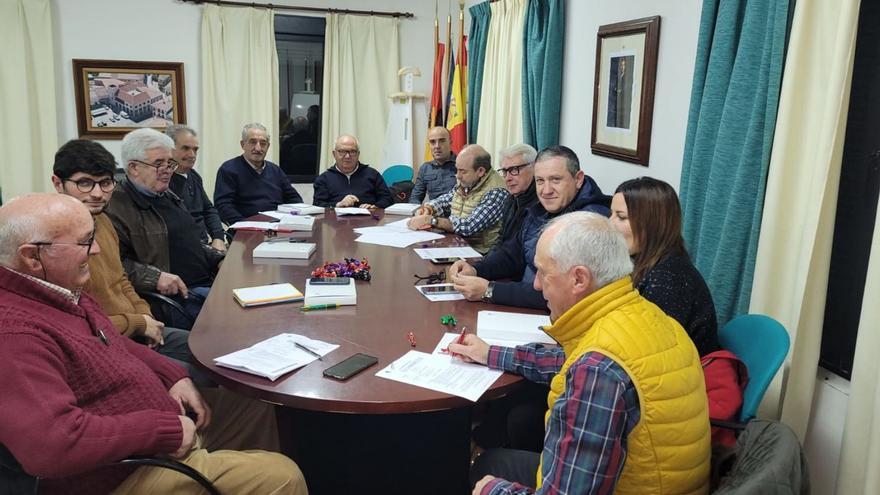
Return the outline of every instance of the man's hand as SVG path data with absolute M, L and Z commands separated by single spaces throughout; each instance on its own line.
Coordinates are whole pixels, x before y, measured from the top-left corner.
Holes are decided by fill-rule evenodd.
M 449 268 L 447 272 L 447 280 L 451 282 L 459 275 L 467 275 L 474 276 L 477 274 L 476 269 L 465 260 L 460 259 L 452 264 Z
M 455 290 L 459 291 L 468 301 L 480 301 L 488 288 L 489 282 L 488 280 L 480 277 L 469 275 L 463 275 L 459 274 L 452 279 Z
M 213 239 L 210 244 L 211 247 L 217 250 L 222 252 L 226 252 L 227 248 L 226 244 L 224 240 L 220 238 L 216 238 L 218 239 Z
M 453 342 L 448 345 L 449 354 L 456 355 L 466 362 L 473 362 L 482 364 L 486 364 L 488 360 L 489 345 L 475 334 L 466 334 L 461 344 Z
M 367 203 L 363 203 L 358 206 L 361 208 L 373 210 L 373 209 L 377 209 L 377 206 Z
M 425 215 L 433 216 L 434 212 L 433 208 L 428 205 L 424 205 L 420 207 L 414 212 L 414 216 Z
M 420 216 L 415 216 L 408 220 L 407 225 L 411 230 L 425 230 L 431 228 L 431 219 L 434 218 L 430 215 L 418 215 Z
M 158 346 L 164 345 L 164 334 L 163 336 L 164 323 L 158 321 L 148 314 L 143 315 L 146 325 L 141 335 L 147 339 L 147 344 L 150 348 L 154 348 Z
M 184 458 L 192 448 L 195 442 L 196 436 L 196 427 L 192 420 L 188 417 L 180 414 L 179 418 L 183 432 L 183 436 L 181 444 L 177 451 L 170 454 L 171 457 L 178 459 Z
M 336 205 L 336 207 L 351 207 L 356 205 L 360 202 L 357 196 L 349 194 L 340 200 Z
M 168 296 L 175 295 L 180 293 L 182 297 L 187 298 L 188 296 L 188 289 L 186 285 L 179 276 L 165 272 L 161 272 L 157 282 L 157 289 L 159 293 Z
M 171 387 L 168 392 L 171 397 L 179 403 L 184 413 L 187 409 L 192 411 L 197 415 L 196 427 L 200 429 L 209 426 L 211 419 L 211 410 L 195 387 L 191 379 L 187 377 L 180 380 Z
M 490 475 L 486 475 L 480 480 L 476 483 L 473 490 L 472 495 L 480 495 L 484 486 L 496 477 Z

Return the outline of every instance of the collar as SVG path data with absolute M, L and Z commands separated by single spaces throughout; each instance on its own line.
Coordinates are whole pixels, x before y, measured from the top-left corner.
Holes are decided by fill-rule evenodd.
M 139 184 L 134 181 L 129 180 L 129 182 L 134 189 L 139 193 L 149 198 L 155 198 L 160 197 L 165 193 L 156 193 L 146 188 Z
M 349 178 L 361 169 L 362 163 L 358 162 L 355 169 L 350 173 L 346 173 L 341 170 L 336 164 L 334 164 L 333 169 L 334 169 L 339 173 Z
M 544 327 L 545 332 L 559 342 L 567 355 L 571 355 L 576 345 L 597 320 L 626 303 L 638 297 L 638 292 L 633 288 L 630 277 L 626 276 L 599 289 L 582 299 L 568 310 L 551 325 Z
M 442 162 L 438 162 L 435 160 L 433 160 L 429 163 L 434 166 L 440 167 L 450 163 L 454 166 L 455 165 L 456 157 L 454 153 L 451 153 L 449 158 Z
M 44 280 L 2 265 L 2 267 L 14 273 L 40 285 L 61 296 L 68 301 L 75 305 L 78 304 L 82 289 L 80 288 L 72 291 L 68 289 Z
M 250 161 L 242 154 L 242 158 L 253 170 L 259 174 L 262 174 L 265 169 L 266 165 L 266 161 L 264 160 L 261 167 L 257 167 L 255 164 Z
M 173 192 L 170 188 L 164 192 L 161 196 L 155 194 L 148 191 L 144 192 L 137 184 L 125 177 L 120 183 L 120 189 L 128 192 L 127 196 L 131 198 L 135 205 L 141 209 L 148 209 L 152 207 L 150 200 L 154 198 L 164 197 L 172 199 L 175 203 L 182 203 L 182 199 Z

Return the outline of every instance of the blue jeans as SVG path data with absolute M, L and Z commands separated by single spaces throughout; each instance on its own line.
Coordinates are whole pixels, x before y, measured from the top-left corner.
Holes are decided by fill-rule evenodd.
M 173 327 L 189 330 L 197 318 L 206 299 L 210 290 L 210 286 L 198 287 L 188 287 L 188 297 L 184 298 L 178 294 L 172 298 L 181 305 L 189 317 L 189 320 L 175 311 L 170 312 L 169 319 L 166 324 Z

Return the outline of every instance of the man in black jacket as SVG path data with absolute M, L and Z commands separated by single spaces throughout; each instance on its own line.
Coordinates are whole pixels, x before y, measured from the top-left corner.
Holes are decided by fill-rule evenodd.
M 516 237 L 521 228 L 526 210 L 538 202 L 534 180 L 534 162 L 538 152 L 531 146 L 527 144 L 518 144 L 500 151 L 500 172 L 510 195 L 502 207 L 503 212 L 501 232 L 494 250 L 508 240 Z
M 360 153 L 358 140 L 354 137 L 349 135 L 342 135 L 336 140 L 333 152 L 335 164 L 317 177 L 314 183 L 314 205 L 324 207 L 342 207 L 385 208 L 394 202 L 390 191 L 379 172 L 365 164 L 359 162 L 358 158 Z
M 447 277 L 468 300 L 530 308 L 546 309 L 546 302 L 540 292 L 532 287 L 536 271 L 534 260 L 537 241 L 544 225 L 551 219 L 563 214 L 575 211 L 590 211 L 609 216 L 610 197 L 603 194 L 596 182 L 581 170 L 578 158 L 572 150 L 564 146 L 551 146 L 541 151 L 535 159 L 534 172 L 538 203 L 527 209 L 520 229 L 517 234 L 496 247 L 493 251 L 472 266 L 462 259 L 451 266 Z

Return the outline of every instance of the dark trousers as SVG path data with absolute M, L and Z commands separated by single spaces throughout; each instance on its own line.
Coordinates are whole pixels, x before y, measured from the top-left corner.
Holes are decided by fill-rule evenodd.
M 188 287 L 188 297 L 184 298 L 178 294 L 172 298 L 181 305 L 189 317 L 189 319 L 175 311 L 169 311 L 166 317 L 169 321 L 165 321 L 166 324 L 177 328 L 190 330 L 198 316 L 210 290 L 210 286 L 202 287 Z
M 473 440 L 481 447 L 487 449 L 500 447 L 537 452 L 542 450 L 545 431 L 545 416 L 547 409 L 548 386 L 527 381 L 520 389 L 508 396 L 490 402 L 482 420 L 473 432 Z
M 540 454 L 534 452 L 510 449 L 490 449 L 478 457 L 471 467 L 470 476 L 471 488 L 486 475 L 490 475 L 510 481 L 516 482 L 534 489 L 537 483 L 537 471 L 540 459 Z

